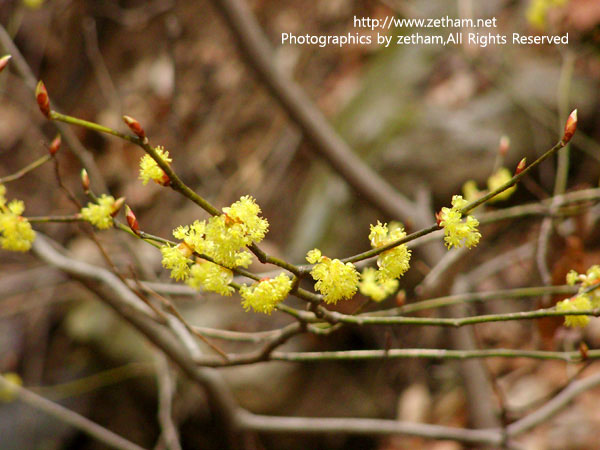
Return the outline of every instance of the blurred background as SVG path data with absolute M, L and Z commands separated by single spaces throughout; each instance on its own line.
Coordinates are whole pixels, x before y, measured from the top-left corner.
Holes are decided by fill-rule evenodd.
M 579 130 L 571 150 L 568 190 L 598 186 L 600 154 L 600 3 L 595 0 L 505 0 L 471 1 L 331 0 L 322 2 L 246 0 L 272 43 L 279 68 L 294 78 L 356 153 L 408 198 L 426 191 L 437 211 L 471 178 L 482 188 L 497 163 L 500 137 L 506 134 L 512 143 L 502 163 L 512 171 L 525 155 L 530 161 L 556 143 L 569 111 L 579 108 Z M 241 57 L 225 23 L 210 1 L 176 1 L 0 0 L 0 20 L 22 53 L 36 78 L 44 80 L 55 110 L 124 130 L 123 113 L 139 120 L 153 144 L 166 146 L 176 171 L 192 188 L 221 208 L 246 195 L 254 195 L 271 225 L 264 249 L 300 264 L 307 250 L 318 247 L 331 256 L 344 257 L 368 249 L 368 224 L 393 220 L 356 194 L 318 155 Z M 144 446 L 161 448 L 153 352 L 150 346 L 83 287 L 30 255 L 0 252 L 0 372 L 18 372 L 24 384 Z M 469 399 L 457 362 L 391 360 L 370 362 L 295 364 L 272 363 L 223 370 L 241 405 L 255 412 L 279 415 L 381 417 L 464 427 L 470 426 Z M 347 46 L 281 45 L 281 33 L 320 35 L 376 35 L 377 31 L 354 27 L 353 17 L 497 18 L 498 28 L 474 30 L 481 33 L 569 35 L 569 46 L 527 45 L 455 45 Z M 206 218 L 204 212 L 174 192 L 156 185 L 143 186 L 138 178 L 139 148 L 114 138 L 73 127 L 78 138 L 92 154 L 111 195 L 126 197 L 144 231 L 169 238 L 174 227 Z M 455 269 L 470 272 L 499 255 L 517 249 L 498 266 L 471 276 L 471 290 L 487 290 L 541 284 L 532 244 L 539 234 L 540 219 L 532 218 L 484 226 L 481 246 L 465 255 Z M 32 93 L 12 66 L 0 75 L 0 176 L 11 174 L 43 154 L 57 130 L 40 115 Z M 101 445 L 75 430 L 19 403 L 0 404 L 0 446 L 4 449 L 99 449 Z M 488 360 L 485 368 L 501 384 L 511 420 L 521 416 L 564 384 L 571 374 L 561 362 Z M 449 331 L 435 328 L 348 328 L 324 338 L 308 336 L 290 341 L 287 349 L 308 350 L 422 347 L 445 348 Z M 560 416 L 525 436 L 532 448 L 592 448 L 599 440 L 598 392 L 592 391 Z M 199 295 L 178 297 L 177 303 L 192 324 L 244 331 L 268 330 L 290 322 L 288 317 L 276 313 L 269 317 L 243 312 L 238 299 Z M 414 448 L 459 449 L 461 444 L 405 438 L 257 435 L 249 437 L 249 448 L 368 448 L 391 449 Z M 223 449 L 220 437 L 211 426 L 203 391 L 180 378 L 174 400 L 174 415 L 184 448 Z M 577 339 L 550 325 L 510 322 L 477 327 L 479 343 L 485 347 L 569 348 Z M 75 209 L 58 185 L 52 164 L 48 164 L 8 186 L 7 198 L 23 198 L 30 216 L 73 214 Z M 586 266 L 600 262 L 595 215 L 552 237 L 549 264 L 556 284 L 564 284 L 564 267 L 572 268 L 574 258 Z M 98 235 L 124 274 L 133 266 L 141 279 L 169 281 L 156 250 L 113 230 Z M 105 265 L 93 242 L 75 224 L 41 224 L 35 227 L 65 245 L 75 258 Z M 493 205 L 493 209 L 542 200 L 553 193 L 555 162 L 548 161 L 509 200 Z M 410 272 L 400 281 L 404 293 L 387 300 L 383 308 L 420 299 L 417 287 L 433 268 L 416 249 Z M 63 183 L 85 203 L 79 180 L 80 163 L 65 143 L 58 156 Z M 535 308 L 533 302 L 476 307 L 478 313 Z M 461 29 L 393 29 L 389 34 L 447 34 Z M 584 336 L 590 347 L 600 345 L 600 329 L 594 321 Z M 338 308 L 351 313 L 366 301 L 361 295 Z M 226 348 L 243 351 L 254 347 L 238 344 Z M 572 234 L 580 240 L 573 247 L 565 243 Z

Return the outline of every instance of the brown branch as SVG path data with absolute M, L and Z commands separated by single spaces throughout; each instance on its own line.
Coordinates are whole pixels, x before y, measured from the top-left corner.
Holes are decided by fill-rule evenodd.
M 58 129 L 68 145 L 68 147 L 79 161 L 82 166 L 86 168 L 92 177 L 92 182 L 100 192 L 107 192 L 108 190 L 101 173 L 96 164 L 91 153 L 83 146 L 75 134 L 69 127 L 59 123 L 54 123 Z M 0 44 L 13 58 L 14 65 L 19 74 L 33 95 L 37 82 L 36 78 L 27 62 L 4 27 L 0 23 Z
M 502 435 L 495 429 L 477 430 L 461 429 L 454 427 L 406 422 L 394 420 L 358 418 L 329 418 L 285 417 L 259 415 L 246 413 L 241 416 L 241 423 L 244 429 L 262 432 L 296 434 L 321 434 L 382 435 L 393 435 L 397 434 L 421 437 L 431 439 L 453 440 L 473 444 L 499 445 L 502 441 Z
M 213 4 L 222 14 L 247 62 L 256 72 L 274 96 L 300 128 L 305 136 L 312 144 L 313 149 L 328 162 L 335 171 L 364 199 L 389 216 L 401 218 L 406 222 L 411 222 L 420 227 L 425 225 L 415 214 L 415 205 L 399 193 L 359 158 L 334 130 L 325 117 L 295 82 L 278 68 L 270 45 L 260 26 L 244 2 L 237 0 L 214 0 Z
M 179 339 L 165 327 L 160 325 L 153 320 L 153 311 L 136 296 L 130 290 L 118 277 L 106 269 L 88 264 L 65 256 L 52 246 L 49 239 L 38 233 L 32 248 L 34 252 L 39 258 L 79 280 L 99 296 L 124 319 L 132 325 L 169 358 L 193 381 L 205 387 L 208 395 L 209 402 L 213 407 L 217 421 L 224 429 L 227 436 L 233 436 L 237 425 L 236 414 L 239 408 L 235 402 L 231 394 L 218 373 L 209 369 L 198 367 L 194 361 L 195 354 L 189 352 L 189 348 Z

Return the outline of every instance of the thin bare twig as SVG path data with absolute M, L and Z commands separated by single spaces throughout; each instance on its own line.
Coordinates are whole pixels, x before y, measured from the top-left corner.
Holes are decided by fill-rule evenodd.
M 14 384 L 8 381 L 0 374 L 0 386 L 3 390 L 13 392 L 17 398 L 35 408 L 44 412 L 62 422 L 70 425 L 78 429 L 104 444 L 116 449 L 125 450 L 143 450 L 143 448 L 120 436 L 90 420 L 62 406 L 36 394 L 29 390 Z
M 2 184 L 19 179 L 31 171 L 39 167 L 50 160 L 53 157 L 49 154 L 47 154 L 28 165 L 16 172 L 10 175 L 4 177 L 0 177 L 0 184 Z
M 315 151 L 325 159 L 340 176 L 363 198 L 389 216 L 401 218 L 406 222 L 414 222 L 419 227 L 425 226 L 414 217 L 415 208 L 412 202 L 400 194 L 357 156 L 333 129 L 319 109 L 313 104 L 300 87 L 278 68 L 270 45 L 260 26 L 244 2 L 236 0 L 214 0 L 213 3 L 225 19 L 249 65 L 254 69 L 274 96 L 281 104 L 313 145 Z
M 57 127 L 67 143 L 69 148 L 80 162 L 82 166 L 86 168 L 92 177 L 92 184 L 96 186 L 100 192 L 107 192 L 108 190 L 101 173 L 96 164 L 91 153 L 83 146 L 72 130 L 68 127 L 59 123 L 55 123 L 56 128 Z M 36 78 L 27 62 L 4 27 L 0 23 L 0 44 L 6 52 L 12 55 L 14 64 L 17 70 L 32 94 L 32 99 L 36 85 Z
M 160 439 L 168 450 L 181 450 L 181 444 L 179 440 L 179 434 L 175 423 L 172 416 L 172 411 L 175 383 L 166 357 L 160 352 L 156 352 L 155 358 L 156 366 L 156 374 L 158 389 L 158 418 L 162 431 Z
M 579 381 L 574 382 L 568 386 L 560 393 L 547 402 L 546 404 L 534 412 L 508 426 L 507 431 L 509 436 L 516 436 L 525 432 L 544 422 L 562 410 L 578 395 L 588 390 L 600 385 L 600 374 L 596 374 Z

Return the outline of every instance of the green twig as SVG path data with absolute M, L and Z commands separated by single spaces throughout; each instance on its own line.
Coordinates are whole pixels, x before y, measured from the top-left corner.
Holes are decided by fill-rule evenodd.
M 12 181 L 14 181 L 22 177 L 28 173 L 39 167 L 47 162 L 53 158 L 50 154 L 46 154 L 13 174 L 5 176 L 0 178 L 0 185 Z
M 76 222 L 80 222 L 85 221 L 81 216 L 77 214 L 77 215 L 52 216 L 38 216 L 26 217 L 27 221 L 31 223 L 61 223 Z

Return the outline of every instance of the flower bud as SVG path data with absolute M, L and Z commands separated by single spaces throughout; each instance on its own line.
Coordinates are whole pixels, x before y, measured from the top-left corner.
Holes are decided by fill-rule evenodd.
M 162 186 L 169 186 L 171 182 L 170 178 L 169 177 L 166 173 L 163 172 L 162 177 L 161 176 L 160 180 L 155 180 L 157 184 L 161 185 Z
M 40 80 L 37 85 L 35 92 L 36 98 L 39 108 L 42 113 L 46 118 L 50 118 L 50 104 L 47 90 L 43 82 Z
M 507 154 L 510 147 L 510 139 L 507 135 L 503 135 L 500 139 L 498 151 L 501 156 L 503 157 Z
M 135 119 L 129 116 L 125 115 L 122 118 L 125 123 L 135 135 L 136 135 L 141 139 L 145 139 L 146 135 L 144 130 L 139 122 Z
M 137 221 L 137 218 L 128 205 L 125 205 L 125 213 L 127 222 L 130 228 L 135 234 L 139 236 L 140 234 L 139 225 Z
M 577 126 L 577 109 L 575 109 L 569 116 L 566 123 L 563 137 L 561 141 L 565 146 L 569 142 L 575 133 Z
M 519 174 L 525 169 L 526 165 L 526 158 L 522 158 L 520 162 L 518 164 L 516 168 L 514 176 Z
M 177 245 L 177 248 L 184 256 L 188 258 L 193 254 L 193 250 L 184 242 L 182 242 Z
M 53 156 L 57 153 L 60 148 L 61 144 L 61 136 L 62 135 L 58 134 L 57 135 L 51 143 L 48 149 L 51 156 Z
M 89 192 L 90 185 L 90 181 L 89 176 L 86 169 L 85 168 L 81 170 L 81 175 L 80 173 L 81 178 L 82 186 L 85 193 Z
M 406 302 L 406 294 L 405 290 L 401 289 L 403 290 L 399 290 L 395 298 L 397 306 L 403 306 Z
M 11 55 L 6 55 L 0 58 L 0 71 L 1 73 L 4 69 L 8 64 L 8 63 L 12 57 Z
M 115 201 L 111 215 L 113 217 L 115 217 L 118 213 L 124 204 L 125 202 L 125 197 L 120 197 Z
M 436 224 L 437 222 L 438 227 L 441 227 L 441 223 L 443 219 L 442 218 L 441 211 L 439 211 L 435 213 Z
M 588 354 L 589 349 L 588 345 L 584 342 L 582 340 L 579 345 L 579 350 L 581 357 L 582 360 L 587 360 L 589 355 Z

